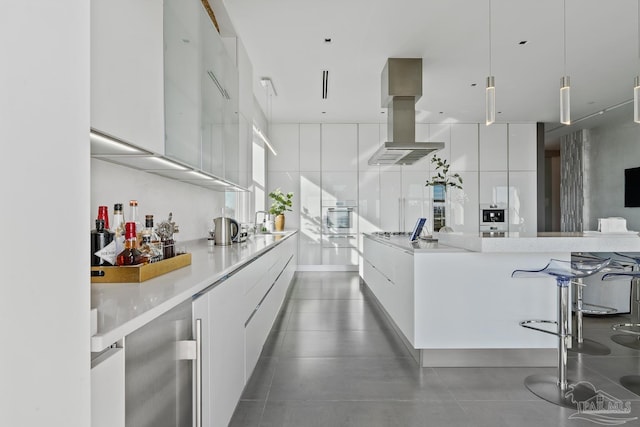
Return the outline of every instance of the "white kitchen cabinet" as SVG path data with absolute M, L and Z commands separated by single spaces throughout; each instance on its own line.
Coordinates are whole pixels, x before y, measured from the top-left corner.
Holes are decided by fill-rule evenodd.
M 403 170 L 402 175 L 402 195 L 400 217 L 400 231 L 412 231 L 418 218 L 423 217 L 431 218 L 432 214 L 429 212 L 430 200 L 430 188 L 424 185 L 428 177 L 426 170 L 421 171 L 415 170 Z
M 506 171 L 502 172 L 481 172 L 479 174 L 479 204 L 502 204 L 507 205 L 509 192 L 508 185 L 508 174 Z
M 356 202 L 358 198 L 358 175 L 357 171 L 340 171 L 342 172 L 326 171 L 323 170 L 321 175 L 322 185 L 322 200 L 323 206 L 335 206 L 335 202 L 346 201 Z
M 387 231 L 399 231 L 400 225 L 400 214 L 402 199 L 402 189 L 401 172 L 397 171 L 380 171 L 380 229 Z
M 529 124 L 508 124 L 509 168 L 510 171 L 533 171 L 537 170 L 537 127 L 535 123 Z
M 104 133 L 111 135 L 157 154 L 164 154 L 163 37 L 163 0 L 91 0 L 91 97 L 91 127 Z M 187 70 L 191 64 L 187 61 L 179 64 Z
M 165 143 L 164 152 L 168 156 L 199 168 L 201 164 L 201 142 L 200 138 L 201 108 L 201 56 L 200 47 L 201 43 L 200 24 L 202 6 L 198 1 L 164 0 L 164 87 Z
M 256 365 L 270 331 L 274 323 L 282 305 L 295 270 L 295 257 L 296 243 L 295 238 L 290 238 L 285 242 L 272 249 L 268 264 L 270 264 L 266 270 L 257 270 L 262 273 L 257 285 L 252 293 L 245 295 L 245 300 L 249 300 L 254 308 L 247 317 L 245 323 L 245 379 L 249 379 Z M 248 268 L 256 269 L 256 267 L 250 266 Z
M 508 171 L 508 163 L 507 124 L 494 124 L 489 126 L 479 126 L 479 169 L 482 171 Z
M 299 165 L 300 171 L 321 171 L 321 124 L 299 124 Z
M 358 124 L 358 169 L 360 172 L 367 171 L 379 171 L 379 166 L 375 165 L 368 165 L 368 160 L 378 149 L 382 141 L 380 134 L 380 124 Z
M 202 337 L 202 413 L 203 425 L 210 426 L 225 426 L 229 423 L 241 394 L 245 383 L 244 344 L 244 320 L 242 310 L 242 302 L 244 291 L 244 287 L 240 276 L 236 277 L 232 276 L 193 300 L 193 316 L 195 320 L 201 319 Z
M 304 171 L 300 173 L 300 191 L 299 195 L 300 215 L 299 262 L 300 265 L 318 265 L 322 263 L 321 244 L 322 223 L 321 200 L 320 171 L 314 172 Z
M 409 342 L 414 343 L 415 312 L 414 303 L 414 257 L 412 253 L 373 240 L 369 238 L 364 238 L 364 254 L 365 262 L 363 279 L 398 327 L 403 333 Z
M 451 127 L 451 157 L 450 161 L 451 167 L 451 171 L 457 172 L 466 171 L 475 171 L 479 170 L 479 164 L 478 141 L 479 130 L 478 124 L 453 124 Z
M 125 361 L 123 348 L 110 348 L 95 358 L 91 362 L 91 427 L 125 427 Z
M 299 171 L 299 131 L 299 124 L 271 124 L 269 131 L 269 138 L 277 154 L 275 157 L 270 150 L 267 150 L 268 158 L 268 172 Z
M 479 232 L 479 202 L 477 189 L 479 188 L 479 173 L 476 171 L 467 172 L 463 171 L 460 174 L 463 180 L 463 189 L 449 188 L 448 193 L 449 200 L 448 203 L 449 211 L 447 214 L 447 225 L 453 228 L 454 232 L 475 233 Z
M 509 232 L 537 232 L 537 173 L 534 171 L 509 171 L 509 201 L 508 210 Z
M 321 124 L 321 151 L 322 171 L 357 171 L 358 163 L 358 126 L 355 124 Z

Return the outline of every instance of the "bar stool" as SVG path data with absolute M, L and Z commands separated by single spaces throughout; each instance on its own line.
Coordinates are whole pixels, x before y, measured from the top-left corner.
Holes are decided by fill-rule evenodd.
M 626 276 L 631 277 L 631 290 L 630 313 L 630 322 L 626 324 L 613 325 L 618 327 L 616 330 L 622 334 L 612 336 L 611 339 L 618 344 L 636 350 L 640 350 L 640 336 L 632 332 L 625 331 L 624 329 L 635 328 L 640 331 L 640 275 L 622 273 L 613 273 L 605 280 L 611 280 Z M 632 273 L 640 272 L 640 253 L 621 253 L 615 252 L 615 255 L 629 260 L 633 262 Z
M 616 324 L 612 325 L 612 330 L 624 333 L 623 337 L 631 337 L 630 342 L 637 344 L 640 340 L 640 324 L 636 323 L 628 323 L 624 324 Z M 637 395 L 640 395 L 640 375 L 628 375 L 620 378 L 620 384 Z M 618 272 L 605 274 L 602 278 L 603 281 L 610 280 L 626 276 L 627 277 L 631 277 L 632 281 L 640 279 L 640 271 L 632 271 L 628 272 Z
M 611 353 L 610 348 L 605 345 L 590 339 L 584 338 L 583 315 L 588 314 L 597 315 L 612 314 L 618 311 L 614 308 L 584 302 L 584 285 L 582 277 L 572 280 L 573 290 L 573 310 L 575 314 L 573 317 L 573 327 L 572 342 L 569 351 L 576 353 L 592 355 L 607 355 Z M 603 262 L 605 259 L 592 254 L 585 254 L 580 253 L 572 255 L 572 261 L 582 262 L 586 261 Z M 603 270 L 613 267 L 617 269 L 622 267 L 617 264 L 611 262 Z
M 570 313 L 569 304 L 569 288 L 571 280 L 582 278 L 595 274 L 609 264 L 610 259 L 599 261 L 565 261 L 553 259 L 541 270 L 514 270 L 511 277 L 537 277 L 547 275 L 555 277 L 557 288 L 557 320 L 526 320 L 519 323 L 523 327 L 558 336 L 558 372 L 557 377 L 546 375 L 531 375 L 525 379 L 525 386 L 535 395 L 551 403 L 570 408 L 577 408 L 577 403 L 589 400 L 596 395 L 593 389 L 580 383 L 570 382 L 567 378 L 567 366 L 569 341 L 572 336 L 568 334 Z M 534 326 L 536 324 L 557 324 L 557 333 Z

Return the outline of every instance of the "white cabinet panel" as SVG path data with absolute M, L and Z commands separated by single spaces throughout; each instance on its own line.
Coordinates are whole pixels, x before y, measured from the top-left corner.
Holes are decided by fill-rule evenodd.
M 232 277 L 202 295 L 193 302 L 193 313 L 194 319 L 202 319 L 202 382 L 202 406 L 203 425 L 212 426 L 223 426 L 228 424 L 235 409 L 245 383 L 244 324 L 243 312 L 241 306 L 244 289 L 243 284 L 236 281 Z
M 501 203 L 506 205 L 508 202 L 508 182 L 507 172 L 479 172 L 479 204 L 497 204 Z
M 300 180 L 298 172 L 269 172 L 267 178 L 268 185 L 266 191 L 267 194 L 275 189 L 280 188 L 283 193 L 293 192 L 294 196 L 292 208 L 292 212 L 285 212 L 285 228 L 290 229 L 299 228 L 300 222 L 300 211 L 299 186 Z M 271 199 L 267 198 L 266 207 L 267 211 L 271 205 Z
M 123 348 L 113 348 L 107 350 L 91 362 L 91 427 L 125 427 L 125 361 Z
M 467 171 L 475 171 L 479 170 L 478 144 L 478 124 L 452 124 L 451 129 L 451 170 L 456 172 Z
M 322 146 L 321 144 L 322 171 L 357 171 L 358 163 L 357 144 L 358 132 L 358 128 L 356 124 L 322 124 L 321 130 Z
M 358 174 L 356 170 L 349 172 L 322 172 L 322 201 L 323 205 L 329 205 L 333 204 L 337 201 L 358 201 Z
M 432 153 L 443 159 L 450 160 L 451 156 L 451 125 L 447 124 L 430 124 L 429 127 L 429 142 L 444 142 L 445 146 L 444 148 L 440 150 Z M 432 156 L 428 156 L 429 160 Z
M 379 171 L 379 166 L 371 165 L 373 166 L 368 165 L 369 158 L 377 151 L 381 144 L 380 131 L 380 124 L 358 124 L 358 141 L 359 171 Z
M 124 140 L 158 154 L 164 154 L 163 25 L 163 2 L 159 0 L 130 1 L 126 0 L 93 0 L 91 4 L 91 127 Z M 186 61 L 180 65 L 189 70 L 191 62 Z
M 523 172 L 509 172 L 509 209 L 508 216 L 510 232 L 533 232 L 537 231 L 537 174 L 535 171 Z
M 479 231 L 479 211 L 478 188 L 478 172 L 460 172 L 463 182 L 463 190 L 452 188 L 448 190 L 449 196 L 449 211 L 447 214 L 447 224 L 453 228 L 455 232 L 464 232 L 475 233 Z
M 537 168 L 537 128 L 536 124 L 509 124 L 509 171 L 535 171 Z
M 359 172 L 359 188 L 358 211 L 358 228 L 359 232 L 368 232 L 380 230 L 380 176 L 379 172 Z
M 401 225 L 400 231 L 411 231 L 419 217 L 432 217 L 429 214 L 429 190 L 425 185 L 427 175 L 427 171 L 411 171 L 403 170 L 402 175 L 402 203 L 400 215 Z
M 507 160 L 507 124 L 495 124 L 488 126 L 479 126 L 479 163 L 481 171 L 505 171 L 508 169 Z
M 299 264 L 304 265 L 317 265 L 322 263 L 321 254 L 321 199 L 320 172 L 300 172 L 300 227 L 299 250 L 300 257 Z
M 388 231 L 398 231 L 400 226 L 400 220 L 399 216 L 402 194 L 401 173 L 393 171 L 382 171 L 380 174 L 380 229 Z
M 322 247 L 322 265 L 332 265 L 341 266 L 358 265 L 359 259 L 358 250 L 354 248 L 344 247 L 330 247 L 332 248 Z
M 320 124 L 300 124 L 299 151 L 300 149 L 300 171 L 320 171 L 321 167 L 320 163 L 321 157 L 321 135 Z
M 299 168 L 299 126 L 296 124 L 275 124 L 270 126 L 269 134 L 269 138 L 278 156 L 273 155 L 270 150 L 267 150 L 268 156 L 268 171 L 272 172 L 287 171 L 297 171 Z

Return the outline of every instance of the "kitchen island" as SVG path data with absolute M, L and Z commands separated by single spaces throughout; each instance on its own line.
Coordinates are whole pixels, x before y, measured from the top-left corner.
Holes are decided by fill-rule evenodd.
M 557 337 L 539 333 L 519 327 L 519 322 L 526 319 L 556 319 L 556 282 L 552 277 L 511 278 L 512 270 L 542 268 L 552 259 L 570 260 L 572 252 L 640 252 L 640 238 L 636 235 L 610 235 L 591 233 L 543 233 L 528 235 L 514 233 L 491 237 L 474 234 L 437 233 L 438 243 L 422 241 L 412 244 L 407 237 L 382 237 L 365 233 L 364 246 L 364 281 L 401 333 L 421 366 L 556 366 Z

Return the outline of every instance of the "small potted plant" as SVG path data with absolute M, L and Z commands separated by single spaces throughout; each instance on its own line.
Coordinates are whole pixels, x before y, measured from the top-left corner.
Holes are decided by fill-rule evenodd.
M 285 219 L 284 215 L 285 211 L 291 211 L 293 193 L 289 192 L 285 194 L 279 188 L 269 193 L 269 196 L 273 201 L 269 209 L 269 213 L 275 216 L 274 225 L 276 231 L 280 231 L 284 230 Z
M 431 159 L 431 163 L 435 164 L 435 175 L 431 177 L 431 179 L 426 182 L 425 186 L 442 186 L 445 192 L 448 187 L 463 189 L 462 185 L 463 183 L 462 177 L 457 173 L 449 174 L 449 170 L 450 166 L 446 160 L 434 155 Z

